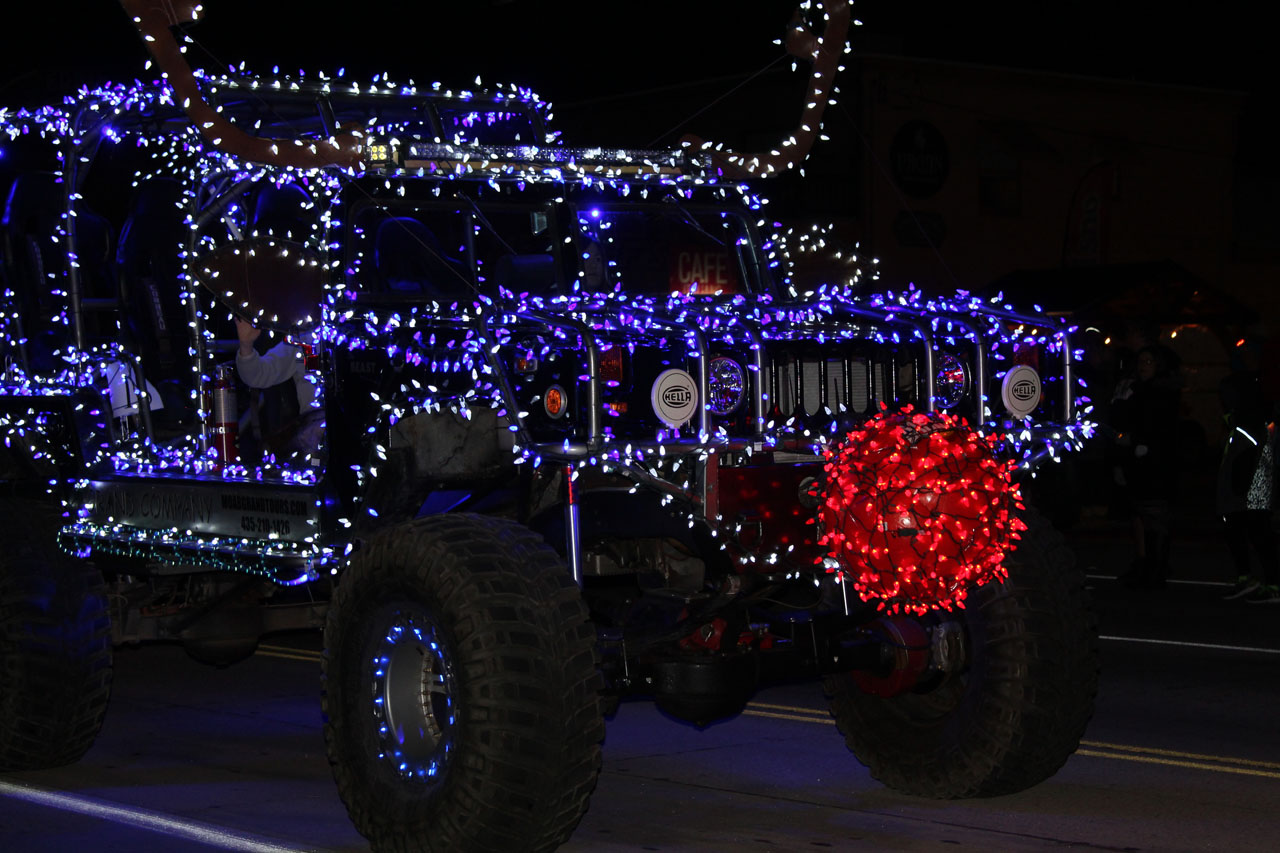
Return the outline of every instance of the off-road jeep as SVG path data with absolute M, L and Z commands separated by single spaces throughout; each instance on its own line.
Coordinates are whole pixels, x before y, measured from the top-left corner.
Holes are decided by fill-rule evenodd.
M 676 151 L 571 149 L 544 127 L 545 103 L 518 87 L 480 90 L 191 73 L 153 4 L 127 1 L 167 79 L 83 90 L 54 108 L 0 112 L 8 174 L 0 338 L 5 540 L 0 569 L 0 769 L 73 763 L 92 745 L 107 706 L 113 644 L 176 640 L 206 663 L 232 664 L 274 630 L 324 627 L 323 730 L 335 778 L 354 824 L 379 850 L 551 849 L 571 834 L 597 781 L 606 712 L 621 697 L 649 695 L 670 715 L 702 725 L 739 712 L 758 685 L 777 678 L 822 677 L 846 744 L 888 786 L 933 798 L 1014 792 L 1049 777 L 1076 747 L 1091 712 L 1097 677 L 1096 635 L 1082 580 L 1058 535 L 1020 503 L 1016 483 L 1042 461 L 1080 443 L 1090 430 L 1066 325 L 969 296 L 875 293 L 842 279 L 801 291 L 786 242 L 740 173 L 764 161 L 692 141 Z M 298 371 L 280 387 L 252 389 L 236 378 L 237 315 L 287 341 Z M 316 385 L 325 419 L 322 440 L 299 448 L 277 440 L 299 417 L 298 381 Z M 848 9 L 834 3 L 816 51 L 841 52 Z

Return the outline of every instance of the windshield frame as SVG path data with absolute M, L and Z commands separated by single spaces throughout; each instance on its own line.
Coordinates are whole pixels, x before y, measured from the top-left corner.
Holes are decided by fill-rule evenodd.
M 571 229 L 576 251 L 579 283 L 583 283 L 593 272 L 587 268 L 592 241 L 582 224 L 600 218 L 608 212 L 656 213 L 720 245 L 732 253 L 737 262 L 737 273 L 744 287 L 739 293 L 746 295 L 776 293 L 775 283 L 762 252 L 761 241 L 754 221 L 747 211 L 731 205 L 708 202 L 687 202 L 672 196 L 666 196 L 659 201 L 629 202 L 624 200 L 578 199 L 569 201 L 568 225 Z M 732 217 L 743 225 L 736 242 L 732 245 L 721 242 L 700 216 Z M 582 285 L 583 292 L 605 294 L 619 291 L 619 282 L 613 270 L 617 265 L 617 259 L 601 258 L 604 263 L 605 282 L 603 287 L 593 288 Z M 646 289 L 642 291 L 627 288 L 621 291 L 629 295 L 668 296 L 682 291 Z M 713 298 L 731 298 L 738 293 L 684 292 L 685 296 Z
M 492 277 L 491 266 L 503 253 L 484 259 L 478 245 L 484 236 L 509 250 L 512 234 L 503 232 L 493 225 L 492 218 L 508 214 L 522 214 L 532 222 L 535 215 L 541 215 L 550 236 L 558 233 L 557 205 L 551 200 L 539 197 L 477 197 L 465 187 L 451 193 L 393 196 L 383 194 L 369 195 L 352 200 L 346 208 L 342 229 L 343 241 L 343 270 L 340 300 L 363 304 L 403 303 L 424 305 L 471 302 L 484 298 L 506 300 Z M 457 219 L 461 240 L 457 257 L 441 258 L 451 262 L 464 273 L 467 289 L 442 300 L 426 293 L 384 290 L 374 285 L 378 273 L 362 268 L 365 263 L 373 263 L 372 258 L 361 258 L 359 253 L 372 251 L 376 234 L 356 232 L 356 223 L 374 211 L 388 218 L 412 217 L 414 211 L 426 211 Z M 548 289 L 561 292 L 569 275 L 560 240 L 548 239 L 553 260 L 554 284 Z

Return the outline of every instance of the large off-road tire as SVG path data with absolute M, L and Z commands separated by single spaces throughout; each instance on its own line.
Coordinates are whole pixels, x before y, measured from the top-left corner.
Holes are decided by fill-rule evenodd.
M 31 504 L 8 499 L 0 501 L 3 544 L 0 554 L 0 770 L 34 770 L 66 765 L 79 760 L 93 743 L 101 727 L 110 696 L 112 654 L 109 619 L 102 576 L 92 565 L 65 557 L 55 548 L 57 521 L 33 515 Z
M 1026 789 L 1053 775 L 1076 749 L 1092 714 L 1099 672 L 1096 617 L 1089 606 L 1083 577 L 1059 534 L 1041 517 L 1029 512 L 1023 517 L 1028 526 L 1015 552 L 1006 559 L 1009 579 L 972 590 L 960 615 L 965 633 L 967 665 L 960 671 L 897 696 L 881 697 L 862 692 L 847 674 L 825 679 L 831 711 L 849 747 L 877 780 L 901 792 L 938 799 L 1002 795 Z
M 325 629 L 323 702 L 328 755 L 341 796 L 357 829 L 380 851 L 499 851 L 550 850 L 566 840 L 584 813 L 599 772 L 603 727 L 594 627 L 562 560 L 536 534 L 512 522 L 460 513 L 419 519 L 378 532 L 340 577 Z

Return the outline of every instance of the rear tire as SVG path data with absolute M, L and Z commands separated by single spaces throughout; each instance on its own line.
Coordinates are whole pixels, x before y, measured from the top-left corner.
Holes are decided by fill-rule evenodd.
M 1002 795 L 1029 788 L 1054 774 L 1078 746 L 1092 712 L 1099 671 L 1096 617 L 1089 606 L 1083 576 L 1058 532 L 1037 514 L 1023 516 L 1028 526 L 1016 551 L 1006 559 L 1009 578 L 973 589 L 958 615 L 966 632 L 968 664 L 962 672 L 949 674 L 931 688 L 884 698 L 862 692 L 848 674 L 828 677 L 825 683 L 833 716 L 849 747 L 877 780 L 898 791 L 937 799 Z
M 566 841 L 584 813 L 599 772 L 603 727 L 593 625 L 562 560 L 535 533 L 505 520 L 460 514 L 423 518 L 379 532 L 340 578 L 326 624 L 323 699 L 326 745 L 339 792 L 357 829 L 380 851 L 487 851 L 550 850 Z
M 99 571 L 88 563 L 69 559 L 56 548 L 57 517 L 31 523 L 31 505 L 11 500 L 0 503 L 0 515 L 9 520 L 4 526 L 4 546 L 0 558 L 0 771 L 45 769 L 75 763 L 91 748 L 101 727 L 110 697 L 112 654 L 104 581 Z

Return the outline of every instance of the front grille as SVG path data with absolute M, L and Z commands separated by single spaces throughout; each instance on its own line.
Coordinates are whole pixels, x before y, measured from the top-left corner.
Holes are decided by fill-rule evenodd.
M 842 358 L 825 358 L 818 354 L 779 355 L 767 360 L 768 370 L 764 392 L 770 397 L 765 409 L 774 416 L 813 415 L 825 408 L 838 413 L 842 407 L 856 415 L 871 415 L 878 409 L 880 403 L 891 406 L 916 399 L 914 362 L 896 359 L 886 354 L 852 355 Z

